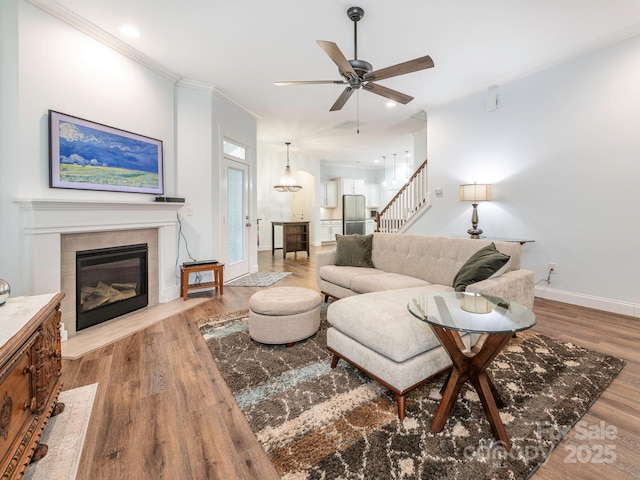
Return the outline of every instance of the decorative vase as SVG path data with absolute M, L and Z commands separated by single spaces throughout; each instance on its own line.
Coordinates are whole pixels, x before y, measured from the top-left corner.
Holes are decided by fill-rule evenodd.
M 9 284 L 6 280 L 0 279 L 0 305 L 3 305 L 8 297 L 9 297 L 11 290 L 11 288 Z

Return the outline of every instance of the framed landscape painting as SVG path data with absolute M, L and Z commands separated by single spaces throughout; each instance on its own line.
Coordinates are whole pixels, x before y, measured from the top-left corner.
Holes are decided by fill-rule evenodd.
M 157 194 L 163 194 L 163 146 L 162 141 L 93 122 L 54 111 L 49 110 L 50 183 L 50 187 L 59 188 L 112 191 Z

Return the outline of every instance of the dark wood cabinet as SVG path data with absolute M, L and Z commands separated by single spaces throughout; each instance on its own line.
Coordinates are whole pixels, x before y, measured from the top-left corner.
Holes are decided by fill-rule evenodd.
M 60 413 L 64 407 L 57 399 L 62 387 L 60 380 L 61 371 L 60 314 L 60 303 L 64 295 L 60 293 L 10 299 L 0 308 L 0 472 L 2 480 L 21 478 L 29 461 L 38 459 L 46 454 L 47 446 L 38 443 L 49 417 Z
M 283 257 L 285 257 L 288 252 L 306 251 L 308 258 L 310 254 L 309 243 L 309 222 L 272 222 L 272 255 L 274 255 L 275 250 L 283 249 Z M 283 247 L 275 247 L 275 226 L 282 226 L 282 237 Z

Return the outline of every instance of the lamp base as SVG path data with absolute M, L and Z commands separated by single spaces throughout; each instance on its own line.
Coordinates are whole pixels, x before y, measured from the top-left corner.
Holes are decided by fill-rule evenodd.
M 470 236 L 470 238 L 475 239 L 480 239 L 480 235 L 483 233 L 483 229 L 473 228 L 471 230 L 470 228 L 467 232 Z

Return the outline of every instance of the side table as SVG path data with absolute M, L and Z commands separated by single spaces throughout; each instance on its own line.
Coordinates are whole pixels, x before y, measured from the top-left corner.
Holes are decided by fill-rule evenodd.
M 212 288 L 219 291 L 220 296 L 223 294 L 223 275 L 224 263 L 211 263 L 209 264 L 181 266 L 181 297 L 186 301 L 188 297 L 188 292 L 192 290 L 198 290 Z M 204 272 L 207 271 L 213 271 L 213 281 L 189 284 L 189 274 L 193 273 Z
M 536 317 L 532 311 L 514 302 L 509 302 L 496 297 L 471 293 L 447 292 L 417 297 L 409 301 L 408 310 L 416 317 L 428 323 L 452 360 L 453 366 L 442 395 L 442 399 L 431 425 L 432 432 L 441 432 L 465 381 L 471 382 L 479 397 L 494 437 L 501 442 L 506 451 L 511 450 L 511 443 L 499 415 L 498 409 L 504 406 L 487 368 L 516 332 L 531 328 L 536 322 Z M 475 333 L 480 335 L 474 346 L 468 349 L 457 332 Z
M 272 221 L 272 257 L 274 254 L 275 250 L 282 249 L 283 251 L 283 258 L 286 258 L 286 254 L 289 252 L 294 252 L 294 257 L 297 257 L 297 251 L 307 251 L 307 257 L 310 257 L 309 236 L 309 222 L 302 221 L 294 222 L 282 222 Z M 282 227 L 283 238 L 282 237 L 283 247 L 275 247 L 275 226 L 279 226 Z

